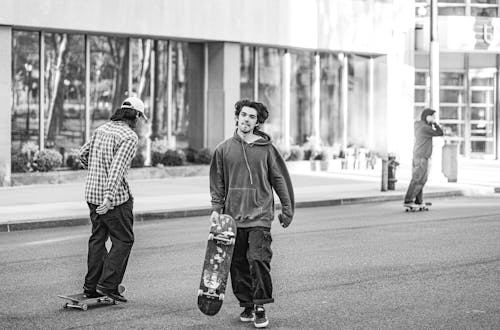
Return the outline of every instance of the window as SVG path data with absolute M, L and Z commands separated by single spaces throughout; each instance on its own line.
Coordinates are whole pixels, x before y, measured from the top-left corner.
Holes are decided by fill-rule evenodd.
M 471 0 L 470 8 L 471 12 L 471 16 L 497 17 L 498 15 L 498 0 Z
M 312 93 L 313 76 L 314 68 L 313 54 L 305 52 L 291 53 L 291 84 L 290 88 L 291 100 L 290 114 L 291 118 L 291 135 L 293 144 L 301 145 L 309 141 L 313 131 Z
M 478 154 L 494 156 L 495 143 L 494 139 L 495 135 L 495 72 L 476 70 L 471 70 L 470 77 L 470 135 L 470 150 L 473 155 Z
M 240 98 L 254 99 L 254 88 L 255 74 L 254 47 L 248 46 L 241 46 L 240 61 Z
M 91 118 L 91 132 L 101 125 L 108 121 L 113 112 L 120 106 L 123 99 L 127 97 L 128 83 L 129 44 L 127 39 L 123 38 L 102 36 L 90 36 L 90 96 Z
M 338 54 L 321 54 L 320 57 L 320 136 L 323 143 L 329 146 L 335 146 L 339 148 L 342 146 L 343 127 L 343 123 L 341 107 L 341 71 L 342 63 L 338 58 Z
M 269 117 L 264 126 L 263 130 L 270 135 L 274 142 L 279 144 L 283 142 L 284 137 L 282 128 L 283 118 L 282 93 L 283 86 L 282 85 L 282 55 L 280 50 L 273 48 L 257 48 L 258 64 L 258 101 L 263 103 L 268 107 L 269 113 Z
M 12 46 L 13 50 L 12 59 L 12 83 L 13 99 L 11 131 L 12 147 L 12 154 L 17 153 L 25 142 L 32 142 L 38 145 L 39 141 L 39 79 L 40 75 L 39 46 L 40 41 L 38 32 L 17 31 L 13 31 Z
M 498 17 L 498 0 L 438 0 L 438 15 L 447 16 L 459 16 Z M 415 0 L 415 15 L 418 17 L 428 16 L 430 11 L 429 7 L 430 5 L 430 0 Z
M 172 122 L 173 134 L 175 138 L 177 148 L 184 148 L 188 147 L 189 112 L 189 107 L 187 93 L 188 86 L 187 75 L 187 43 L 183 42 L 172 42 L 172 89 L 173 95 L 172 99 L 173 105 Z
M 45 145 L 56 149 L 64 156 L 73 149 L 78 149 L 85 141 L 85 41 L 83 35 L 60 33 L 44 33 L 45 53 L 44 58 L 45 62 L 43 78 L 45 83 L 43 99 L 43 107 L 45 123 Z

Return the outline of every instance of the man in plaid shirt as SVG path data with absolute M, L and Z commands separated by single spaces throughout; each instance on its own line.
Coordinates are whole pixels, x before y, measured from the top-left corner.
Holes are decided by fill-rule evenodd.
M 136 97 L 129 97 L 122 104 L 120 108 L 116 110 L 109 122 L 97 128 L 91 139 L 80 150 L 80 160 L 88 171 L 85 188 L 85 198 L 89 207 L 92 226 L 92 233 L 89 240 L 88 259 L 88 271 L 85 278 L 84 293 L 87 297 L 95 297 L 106 295 L 120 301 L 127 302 L 126 298 L 117 289 L 123 278 L 134 239 L 133 226 L 133 198 L 126 177 L 127 171 L 137 150 L 138 136 L 133 130 L 140 117 L 147 119 L 144 113 L 144 103 Z M 110 236 L 112 244 L 109 254 L 106 249 L 105 243 Z

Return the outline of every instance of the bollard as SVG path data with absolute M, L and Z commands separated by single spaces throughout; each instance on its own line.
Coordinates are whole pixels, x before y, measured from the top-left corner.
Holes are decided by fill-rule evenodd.
M 381 191 L 387 191 L 388 187 L 388 160 L 384 158 L 382 160 L 382 170 L 381 187 Z

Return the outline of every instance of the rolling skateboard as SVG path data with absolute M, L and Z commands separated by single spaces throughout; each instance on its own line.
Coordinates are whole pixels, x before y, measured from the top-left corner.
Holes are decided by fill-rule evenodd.
M 104 295 L 99 297 L 91 298 L 87 297 L 82 292 L 77 294 L 69 295 L 58 295 L 60 298 L 71 301 L 64 304 L 63 308 L 67 309 L 68 308 L 73 308 L 80 309 L 86 311 L 89 306 L 104 305 L 114 305 L 118 303 L 115 299 Z M 125 291 L 125 287 L 119 284 L 118 289 L 121 295 Z
M 198 292 L 198 307 L 202 313 L 212 316 L 218 313 L 221 308 L 224 298 L 227 282 L 229 275 L 236 235 L 236 225 L 234 220 L 230 215 L 221 214 L 217 222 L 211 225 L 203 267 L 200 284 Z
M 417 204 L 404 204 L 405 210 L 405 212 L 409 212 L 409 211 L 413 212 L 418 211 L 429 211 L 432 204 L 433 203 L 425 203 L 421 205 Z

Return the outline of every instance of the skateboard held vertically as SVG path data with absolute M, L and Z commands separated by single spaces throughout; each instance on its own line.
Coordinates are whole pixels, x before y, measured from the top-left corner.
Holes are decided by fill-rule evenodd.
M 114 305 L 118 302 L 114 299 L 105 295 L 97 297 L 91 298 L 87 297 L 82 292 L 77 294 L 67 295 L 58 295 L 60 298 L 71 301 L 64 304 L 63 308 L 67 309 L 68 308 L 73 308 L 80 309 L 86 311 L 89 306 L 104 305 Z M 125 287 L 121 283 L 118 287 L 119 294 L 125 293 Z
M 405 212 L 409 212 L 409 211 L 413 212 L 418 211 L 429 211 L 432 204 L 433 203 L 425 203 L 423 204 L 404 204 L 405 210 Z
M 234 220 L 231 216 L 224 214 L 220 214 L 218 221 L 211 225 L 203 267 L 200 284 L 198 292 L 198 307 L 202 313 L 211 316 L 217 314 L 221 307 L 223 302 L 228 279 L 235 242 L 236 234 L 236 224 Z

